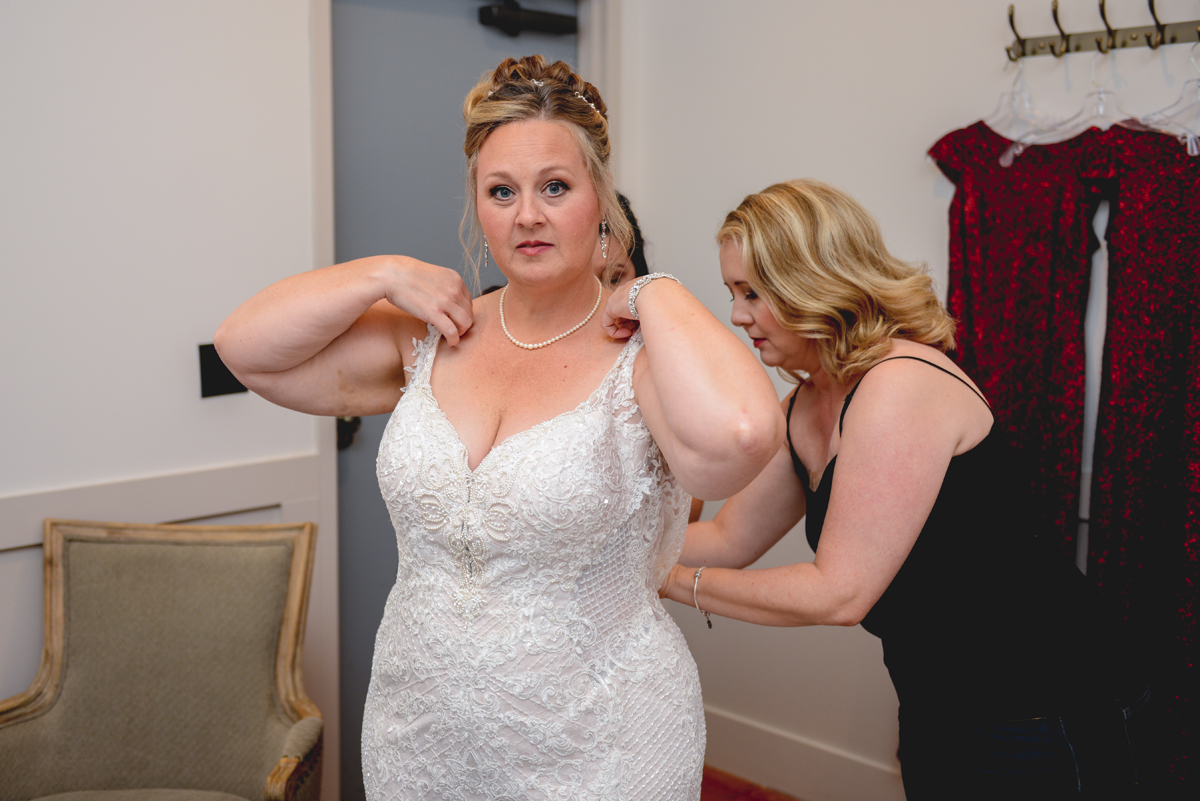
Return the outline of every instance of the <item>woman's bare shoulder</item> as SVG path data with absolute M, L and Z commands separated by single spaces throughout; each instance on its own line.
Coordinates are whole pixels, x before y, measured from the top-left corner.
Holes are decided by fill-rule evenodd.
M 892 344 L 892 348 L 884 360 L 893 359 L 897 357 L 910 357 L 927 362 L 942 370 L 917 369 L 903 370 L 903 361 L 912 361 L 904 358 L 899 365 L 889 362 L 893 368 L 899 368 L 896 373 L 910 376 L 919 381 L 922 377 L 932 380 L 939 380 L 945 371 L 967 383 L 972 388 L 979 391 L 973 380 L 945 353 L 934 347 L 909 340 L 895 339 Z M 879 366 L 888 367 L 880 361 Z
M 881 427 L 923 432 L 924 437 L 937 430 L 954 443 L 956 453 L 971 447 L 983 438 L 992 425 L 992 415 L 975 383 L 945 354 L 933 347 L 905 340 L 896 340 L 890 354 L 862 379 L 848 414 L 857 417 L 861 423 L 873 422 Z M 914 358 L 929 363 L 924 365 L 917 363 Z

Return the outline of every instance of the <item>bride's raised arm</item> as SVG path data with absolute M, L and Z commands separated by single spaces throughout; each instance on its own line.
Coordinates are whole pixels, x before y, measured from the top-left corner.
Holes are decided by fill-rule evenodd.
M 635 366 L 635 393 L 646 423 L 684 490 L 703 499 L 727 498 L 747 486 L 779 450 L 786 428 L 772 381 L 754 356 L 697 298 L 676 281 L 663 277 L 643 284 L 634 301 L 645 346 Z M 629 301 L 630 285 L 619 288 L 606 304 L 605 325 L 619 337 L 632 329 Z
M 321 415 L 367 415 L 390 411 L 399 399 L 412 349 L 411 339 L 425 337 L 426 323 L 432 323 L 454 345 L 473 323 L 471 296 L 458 272 L 401 256 L 375 256 L 298 274 L 271 285 L 245 302 L 223 322 L 213 339 L 223 361 L 244 385 L 269 401 L 302 412 Z

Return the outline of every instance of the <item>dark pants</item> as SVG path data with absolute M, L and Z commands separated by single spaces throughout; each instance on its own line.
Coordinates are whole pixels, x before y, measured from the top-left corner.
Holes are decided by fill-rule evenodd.
M 1139 764 L 1151 738 L 1142 728 L 1147 722 L 1149 692 L 1133 702 L 1113 702 L 1065 715 L 1019 720 L 967 721 L 909 713 L 900 709 L 900 755 L 903 781 L 908 801 L 940 801 L 947 798 L 977 801 L 1075 799 L 1151 799 L 1139 781 Z

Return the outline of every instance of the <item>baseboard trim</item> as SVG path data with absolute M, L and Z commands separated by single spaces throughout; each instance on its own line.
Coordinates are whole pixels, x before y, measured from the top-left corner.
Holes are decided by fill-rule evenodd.
M 707 736 L 706 764 L 807 801 L 905 801 L 898 767 L 877 762 L 847 751 L 723 710 L 705 705 Z

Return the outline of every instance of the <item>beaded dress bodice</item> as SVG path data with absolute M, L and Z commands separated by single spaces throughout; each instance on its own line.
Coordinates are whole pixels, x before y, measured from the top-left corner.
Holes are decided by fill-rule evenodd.
M 633 361 L 641 345 L 640 333 L 627 344 L 598 388 L 578 407 L 497 443 L 473 472 L 468 466 L 467 451 L 430 390 L 429 377 L 440 337 L 434 328 L 417 347 L 408 387 L 387 425 L 378 456 L 378 479 L 397 534 L 400 566 L 378 634 L 364 721 L 363 763 L 368 799 L 498 800 L 503 799 L 698 800 L 704 743 L 704 722 L 695 667 L 681 634 L 657 598 L 657 589 L 681 550 L 690 499 L 679 487 L 640 416 L 632 390 Z

